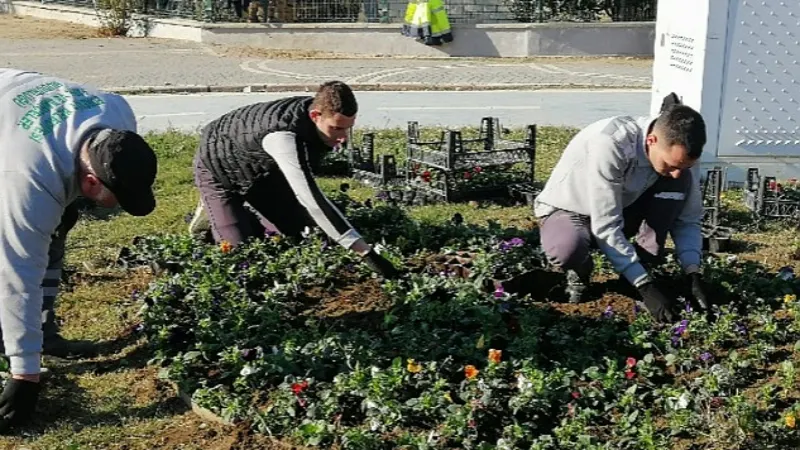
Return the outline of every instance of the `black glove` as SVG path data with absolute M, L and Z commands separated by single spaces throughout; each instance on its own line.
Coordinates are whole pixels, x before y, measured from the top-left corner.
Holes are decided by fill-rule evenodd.
M 394 266 L 385 258 L 379 254 L 372 248 L 368 253 L 363 256 L 366 263 L 372 270 L 387 279 L 393 279 L 398 276 L 398 272 Z
M 644 305 L 649 312 L 654 316 L 656 320 L 661 321 L 673 322 L 678 315 L 677 310 L 677 304 L 675 300 L 670 298 L 666 295 L 652 282 L 648 282 L 637 289 L 643 298 Z
M 4 389 L 0 395 L 0 433 L 5 433 L 12 427 L 24 424 L 31 418 L 35 410 L 41 388 L 41 383 L 15 379 L 10 379 L 6 384 Z
M 708 311 L 710 304 L 706 291 L 706 287 L 699 272 L 696 272 L 689 275 L 689 279 L 691 284 L 691 289 L 692 295 L 695 301 L 693 306 L 699 307 L 702 311 Z

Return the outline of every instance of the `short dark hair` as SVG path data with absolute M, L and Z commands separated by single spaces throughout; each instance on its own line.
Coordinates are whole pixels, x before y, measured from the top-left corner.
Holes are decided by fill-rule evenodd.
M 345 116 L 351 117 L 355 116 L 358 111 L 358 105 L 354 94 L 350 87 L 345 83 L 340 81 L 329 81 L 320 86 L 314 98 L 311 108 L 319 110 L 323 115 L 334 114 L 341 114 Z
M 656 121 L 655 128 L 662 132 L 668 146 L 681 145 L 687 147 L 687 156 L 692 159 L 697 159 L 702 155 L 703 148 L 707 141 L 706 126 L 701 114 L 690 107 L 685 105 L 678 104 L 672 105 L 663 111 Z

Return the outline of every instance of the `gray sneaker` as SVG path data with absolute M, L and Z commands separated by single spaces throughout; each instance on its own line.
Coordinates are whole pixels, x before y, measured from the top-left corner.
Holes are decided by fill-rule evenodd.
M 189 233 L 196 237 L 201 238 L 210 230 L 210 223 L 201 199 L 198 204 L 189 226 Z
M 565 290 L 570 303 L 581 303 L 585 298 L 588 283 L 584 280 L 573 270 L 566 271 L 567 285 Z

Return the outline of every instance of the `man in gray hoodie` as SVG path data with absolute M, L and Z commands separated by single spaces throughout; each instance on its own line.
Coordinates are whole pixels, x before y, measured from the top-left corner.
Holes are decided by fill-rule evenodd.
M 704 213 L 698 174 L 692 170 L 700 158 L 706 139 L 705 123 L 700 114 L 688 106 L 678 104 L 665 107 L 659 116 L 636 119 L 629 117 L 613 117 L 595 122 L 578 133 L 568 145 L 541 193 L 535 201 L 534 211 L 540 222 L 542 246 L 549 260 L 566 271 L 570 298 L 574 302 L 582 300 L 593 269 L 590 249 L 598 247 L 610 261 L 614 269 L 640 292 L 645 306 L 658 320 L 671 320 L 675 317 L 677 302 L 655 283 L 645 266 L 660 261 L 668 232 L 674 241 L 677 258 L 686 274 L 694 297 L 701 307 L 707 304 L 700 272 L 702 249 L 701 223 Z M 636 243 L 629 241 L 635 234 Z
M 59 269 L 64 235 L 77 219 L 75 208 L 68 208 L 80 195 L 105 207 L 119 206 L 131 215 L 144 216 L 155 210 L 155 200 L 152 188 L 157 172 L 156 155 L 137 132 L 135 117 L 125 98 L 62 79 L 28 71 L 0 68 L 0 230 L 0 324 L 5 352 L 10 361 L 11 376 L 0 394 L 0 432 L 27 421 L 35 409 L 40 391 L 40 361 L 43 348 L 43 298 L 55 295 L 48 288 L 55 277 L 50 272 Z

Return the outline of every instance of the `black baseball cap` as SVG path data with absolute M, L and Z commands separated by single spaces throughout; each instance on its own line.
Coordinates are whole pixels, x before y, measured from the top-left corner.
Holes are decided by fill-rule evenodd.
M 152 188 L 157 174 L 157 159 L 153 150 L 145 140 L 135 132 L 123 130 L 103 129 L 94 138 L 90 146 L 89 157 L 92 168 L 99 179 L 116 197 L 121 208 L 130 214 L 136 216 L 145 216 L 149 214 L 155 209 L 156 201 Z

